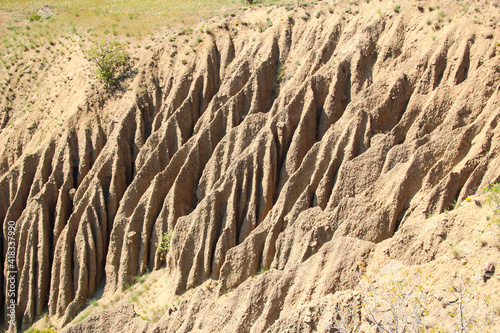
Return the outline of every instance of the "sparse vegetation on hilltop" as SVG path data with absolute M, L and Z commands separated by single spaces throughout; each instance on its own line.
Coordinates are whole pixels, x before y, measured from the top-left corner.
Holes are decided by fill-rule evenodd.
M 54 30 L 63 33 L 71 30 L 73 26 L 80 32 L 89 29 L 92 35 L 102 38 L 107 35 L 115 35 L 137 37 L 141 37 L 165 26 L 184 24 L 190 25 L 202 18 L 216 15 L 222 9 L 238 8 L 244 5 L 264 5 L 286 3 L 293 3 L 292 1 L 280 0 L 263 0 L 248 2 L 241 0 L 214 0 L 206 2 L 201 7 L 199 2 L 194 0 L 178 1 L 165 1 L 147 2 L 135 0 L 125 2 L 106 0 L 96 0 L 86 1 L 80 0 L 69 2 L 59 0 L 51 1 L 49 6 L 55 14 L 49 18 L 45 19 L 37 13 L 42 6 L 47 3 L 36 1 L 9 1 L 1 0 L 0 9 L 8 13 L 8 21 L 4 23 L 17 25 L 28 19 L 32 20 L 49 22 Z

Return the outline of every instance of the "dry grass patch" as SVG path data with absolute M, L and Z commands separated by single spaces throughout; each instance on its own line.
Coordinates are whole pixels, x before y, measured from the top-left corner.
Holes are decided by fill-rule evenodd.
M 176 25 L 191 25 L 204 18 L 216 15 L 219 11 L 230 10 L 246 5 L 243 0 L 212 0 L 204 1 L 201 7 L 199 1 L 189 0 L 167 0 L 151 2 L 147 2 L 136 0 L 123 1 L 101 0 L 91 0 L 87 1 L 79 0 L 70 2 L 59 0 L 50 1 L 51 8 L 56 14 L 50 19 L 41 19 L 42 22 L 50 22 L 51 28 L 59 33 L 71 32 L 81 34 L 87 33 L 100 38 L 107 36 L 123 36 L 141 38 L 162 27 Z M 5 18 L 0 25 L 0 29 L 10 24 L 17 24 L 24 21 L 28 22 L 31 15 L 36 14 L 41 7 L 46 5 L 46 1 L 26 1 L 0 0 L 0 9 L 3 13 L 0 17 Z M 255 5 L 267 5 L 277 3 L 286 3 L 291 1 L 271 0 L 261 0 Z

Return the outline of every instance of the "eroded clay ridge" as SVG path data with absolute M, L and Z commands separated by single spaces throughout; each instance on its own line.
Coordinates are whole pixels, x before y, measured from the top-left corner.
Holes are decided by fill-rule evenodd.
M 389 238 L 409 217 L 442 211 L 499 178 L 500 57 L 496 41 L 480 36 L 466 26 L 446 27 L 436 40 L 413 30 L 411 16 L 400 15 L 390 19 L 379 15 L 355 16 L 348 22 L 337 15 L 324 15 L 318 18 L 282 20 L 260 34 L 252 27 L 241 27 L 238 36 L 222 26 L 204 37 L 203 46 L 183 65 L 180 57 L 172 57 L 173 43 L 165 42 L 140 70 L 133 89 L 117 101 L 88 110 L 93 120 L 84 126 L 71 126 L 36 153 L 21 155 L 0 178 L 0 220 L 17 220 L 19 285 L 18 316 L 20 325 L 29 325 L 48 307 L 49 314 L 67 324 L 102 283 L 108 293 L 122 288 L 137 275 L 165 265 L 154 247 L 163 233 L 173 230 L 172 245 L 166 260 L 172 290 L 178 294 L 211 278 L 219 280 L 221 290 L 232 290 L 262 268 L 288 269 L 320 251 L 351 244 L 362 258 L 372 243 Z M 269 303 L 240 324 L 241 331 L 266 329 L 276 318 L 280 302 Z M 107 131 L 98 115 L 105 110 L 119 116 L 119 121 Z M 360 239 L 359 244 L 350 239 L 343 244 L 342 235 Z M 297 275 L 288 272 L 289 279 L 298 279 Z M 300 226 L 294 223 L 302 215 Z

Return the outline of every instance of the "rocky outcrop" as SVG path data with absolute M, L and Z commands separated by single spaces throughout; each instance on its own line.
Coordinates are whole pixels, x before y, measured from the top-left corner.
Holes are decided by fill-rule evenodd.
M 478 36 L 468 24 L 446 25 L 434 41 L 416 8 L 409 7 L 399 14 L 377 15 L 374 7 L 366 5 L 366 13 L 344 20 L 341 15 L 325 14 L 306 20 L 300 17 L 308 10 L 277 8 L 272 15 L 277 23 L 260 34 L 252 24 L 240 25 L 237 34 L 221 25 L 210 32 L 185 64 L 172 51 L 186 47 L 163 41 L 136 65 L 140 72 L 130 83 L 130 90 L 76 112 L 67 128 L 33 153 L 11 154 L 0 179 L 0 221 L 16 221 L 19 285 L 17 306 L 19 326 L 28 327 L 47 307 L 49 314 L 65 326 L 100 286 L 109 294 L 120 290 L 136 276 L 166 264 L 171 293 L 180 294 L 213 278 L 219 283 L 204 303 L 182 303 L 178 312 L 164 318 L 154 327 L 171 332 L 205 331 L 278 332 L 294 321 L 294 310 L 307 318 L 305 304 L 327 304 L 334 293 L 356 285 L 356 270 L 368 257 L 376 245 L 398 234 L 408 221 L 425 220 L 426 214 L 442 212 L 499 179 L 500 57 L 496 42 Z M 164 261 L 155 246 L 165 232 L 172 232 L 172 248 Z M 235 289 L 240 291 L 228 301 L 239 305 L 222 307 L 218 296 Z M 186 319 L 217 307 L 211 319 Z M 255 285 L 253 275 L 268 268 Z M 94 325 L 71 330 L 85 333 Z M 320 320 L 309 313 L 310 324 Z

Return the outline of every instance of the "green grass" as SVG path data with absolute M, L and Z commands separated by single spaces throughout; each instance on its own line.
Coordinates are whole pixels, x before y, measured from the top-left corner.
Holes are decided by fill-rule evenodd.
M 82 314 L 81 314 L 75 322 L 75 324 L 80 323 L 82 321 L 92 313 L 92 311 L 86 311 Z
M 453 255 L 455 259 L 460 259 L 461 257 L 460 253 L 459 252 L 453 244 L 450 244 L 450 246 L 452 250 Z
M 96 307 L 98 306 L 98 304 L 97 300 L 93 299 L 91 299 L 87 301 L 88 304 L 93 306 Z
M 259 275 L 263 274 L 269 270 L 268 268 L 264 268 L 264 267 L 260 269 L 261 270 L 257 272 L 257 275 Z

